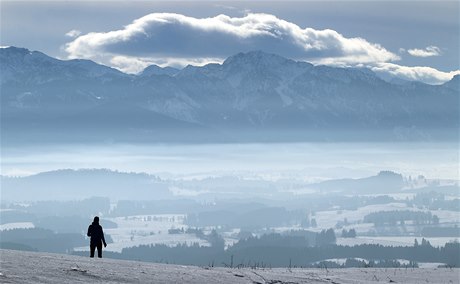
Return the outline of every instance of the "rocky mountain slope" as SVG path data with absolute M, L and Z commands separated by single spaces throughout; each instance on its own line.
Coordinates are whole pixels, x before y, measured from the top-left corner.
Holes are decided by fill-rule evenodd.
M 79 142 L 84 141 L 107 142 L 154 142 L 164 141 L 187 142 L 277 141 L 418 140 L 446 140 L 458 138 L 459 119 L 459 81 L 458 76 L 443 85 L 436 86 L 415 82 L 395 84 L 384 81 L 367 69 L 336 68 L 312 65 L 257 51 L 237 54 L 228 58 L 223 64 L 209 64 L 202 67 L 188 66 L 181 70 L 151 66 L 138 75 L 125 74 L 114 69 L 86 60 L 74 60 L 64 61 L 49 57 L 42 53 L 20 48 L 11 47 L 0 49 L 2 124 L 4 142 Z
M 460 269 L 377 269 L 373 268 L 351 269 L 322 269 L 278 268 L 274 269 L 226 268 L 199 267 L 115 260 L 111 259 L 93 259 L 76 256 L 5 250 L 0 250 L 0 282 L 5 283 L 133 283 L 245 283 L 251 284 L 262 283 L 294 284 L 299 283 L 427 283 L 458 283 L 460 279 Z

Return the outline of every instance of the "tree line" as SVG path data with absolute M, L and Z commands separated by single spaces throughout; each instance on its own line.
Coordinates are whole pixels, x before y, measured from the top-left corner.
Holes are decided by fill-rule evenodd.
M 360 258 L 376 262 L 404 259 L 413 262 L 440 262 L 452 267 L 460 267 L 460 246 L 459 242 L 449 243 L 442 247 L 433 247 L 428 241 L 422 241 L 422 245 L 417 243 L 413 246 L 401 247 L 384 246 L 376 244 L 366 244 L 351 246 L 344 246 L 329 244 L 310 246 L 300 236 L 285 236 L 277 234 L 270 234 L 265 236 L 249 238 L 239 242 L 225 250 L 221 244 L 216 246 L 202 247 L 197 244 L 184 244 L 171 247 L 164 245 L 145 245 L 123 249 L 121 253 L 106 252 L 106 256 L 113 258 L 188 265 L 211 266 L 243 266 L 288 267 L 292 266 L 301 267 L 312 267 L 316 263 L 327 259 L 342 258 Z M 75 254 L 85 254 L 80 251 Z

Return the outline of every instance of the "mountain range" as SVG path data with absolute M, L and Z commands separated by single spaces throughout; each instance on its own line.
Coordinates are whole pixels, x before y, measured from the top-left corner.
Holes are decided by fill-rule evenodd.
M 79 170 L 63 169 L 54 171 L 44 172 L 35 175 L 24 177 L 15 177 L 1 176 L 2 200 L 68 200 L 88 198 L 94 196 L 109 196 L 115 199 L 138 200 L 152 199 L 152 195 L 157 199 L 171 198 L 167 183 L 154 176 L 143 173 L 130 173 L 113 171 L 105 169 L 83 169 Z
M 162 142 L 195 143 L 224 142 L 287 142 L 310 141 L 395 141 L 418 140 L 457 141 L 459 126 L 460 75 L 442 85 L 429 85 L 419 82 L 387 82 L 368 69 L 317 66 L 258 51 L 237 54 L 228 58 L 221 64 L 210 64 L 203 66 L 188 66 L 182 69 L 152 65 L 137 75 L 123 73 L 115 69 L 87 60 L 60 60 L 36 51 L 14 47 L 0 48 L 1 132 L 4 145 L 48 143 L 108 143 L 117 142 L 140 143 Z

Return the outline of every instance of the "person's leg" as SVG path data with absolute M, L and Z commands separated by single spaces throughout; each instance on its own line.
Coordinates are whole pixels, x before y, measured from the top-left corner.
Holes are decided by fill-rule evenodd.
M 102 258 L 102 243 L 99 243 L 97 244 L 98 258 Z
M 90 257 L 93 258 L 94 256 L 95 251 L 96 247 L 94 244 L 90 244 Z

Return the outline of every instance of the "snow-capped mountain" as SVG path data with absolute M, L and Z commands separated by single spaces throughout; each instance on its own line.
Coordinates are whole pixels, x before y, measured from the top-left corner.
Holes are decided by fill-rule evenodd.
M 161 75 L 165 75 L 172 76 L 178 73 L 181 70 L 171 67 L 165 67 L 163 68 L 159 66 L 155 65 L 150 65 L 142 71 L 140 75 L 142 76 Z
M 109 67 L 97 64 L 93 61 L 80 59 L 65 61 L 59 60 L 48 56 L 38 51 L 30 51 L 24 48 L 9 47 L 0 49 L 0 58 L 2 74 L 0 78 L 2 83 L 17 81 L 23 84 L 41 84 L 55 80 L 73 79 L 76 77 L 98 77 L 106 75 L 118 75 L 123 74 L 119 71 Z
M 2 123 L 3 138 L 7 141 L 135 141 L 168 141 L 185 142 L 236 141 L 375 140 L 415 139 L 430 140 L 457 139 L 459 126 L 459 76 L 443 85 L 435 86 L 412 81 L 404 84 L 386 82 L 367 69 L 338 68 L 312 65 L 257 51 L 237 54 L 228 58 L 223 64 L 209 64 L 202 67 L 188 66 L 181 70 L 152 65 L 138 75 L 129 75 L 108 67 L 86 60 L 60 60 L 49 57 L 42 53 L 20 48 L 0 48 Z

